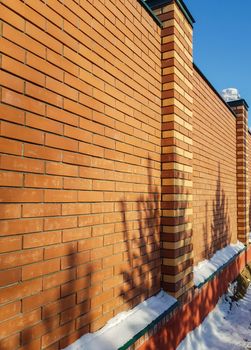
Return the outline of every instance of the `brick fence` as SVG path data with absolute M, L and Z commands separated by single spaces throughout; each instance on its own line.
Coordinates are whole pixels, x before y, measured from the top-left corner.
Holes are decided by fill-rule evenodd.
M 193 62 L 192 42 L 193 18 L 181 0 L 149 1 L 125 0 L 2 0 L 0 6 L 1 91 L 0 186 L 0 350 L 62 349 L 85 333 L 97 331 L 111 318 L 120 312 L 127 310 L 159 291 L 161 287 L 185 303 L 193 297 L 193 265 L 210 256 L 224 246 L 239 239 L 247 244 L 250 216 L 248 170 L 250 166 L 248 149 L 251 139 L 247 129 L 247 105 L 244 99 L 227 104 L 221 98 Z

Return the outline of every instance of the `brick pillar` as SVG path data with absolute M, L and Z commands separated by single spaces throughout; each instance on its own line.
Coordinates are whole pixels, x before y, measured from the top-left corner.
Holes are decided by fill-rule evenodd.
M 249 230 L 249 200 L 248 177 L 248 105 L 244 99 L 240 99 L 240 100 L 229 102 L 228 103 L 236 115 L 236 144 L 237 166 L 237 235 L 238 239 L 245 244 L 249 243 L 248 242 Z
M 192 51 L 193 19 L 183 2 L 175 0 L 171 1 L 147 1 L 148 4 L 163 23 L 162 36 L 162 229 L 161 233 L 162 263 L 162 288 L 177 298 L 182 299 L 186 297 L 188 292 L 193 286 L 193 272 L 192 219 L 192 174 L 193 170 L 192 161 L 192 117 L 193 103 L 192 92 L 193 60 Z

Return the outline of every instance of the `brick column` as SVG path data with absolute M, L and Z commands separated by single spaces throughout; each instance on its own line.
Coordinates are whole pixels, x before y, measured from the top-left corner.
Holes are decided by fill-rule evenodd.
M 162 230 L 161 234 L 162 260 L 162 288 L 177 298 L 186 298 L 188 292 L 193 286 L 192 212 L 192 114 L 193 105 L 192 90 L 193 62 L 192 49 L 193 19 L 184 4 L 180 1 L 158 1 L 148 1 L 148 4 L 163 23 L 162 36 Z
M 229 105 L 236 114 L 236 145 L 237 167 L 237 235 L 238 239 L 245 244 L 249 243 L 248 242 L 249 230 L 249 200 L 248 177 L 248 106 L 244 98 L 236 101 L 228 102 Z

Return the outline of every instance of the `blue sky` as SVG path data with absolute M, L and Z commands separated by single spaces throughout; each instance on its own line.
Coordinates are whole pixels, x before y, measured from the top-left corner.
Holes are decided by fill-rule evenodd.
M 249 118 L 251 125 L 251 0 L 184 0 L 185 3 L 196 21 L 194 28 L 194 61 L 213 85 L 219 92 L 224 88 L 233 87 L 238 88 L 242 98 L 246 100 L 250 107 Z

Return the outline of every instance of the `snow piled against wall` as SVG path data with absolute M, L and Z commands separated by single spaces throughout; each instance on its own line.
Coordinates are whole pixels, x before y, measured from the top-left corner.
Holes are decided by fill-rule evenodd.
M 195 286 L 198 286 L 205 282 L 212 275 L 223 266 L 227 263 L 236 255 L 245 248 L 244 244 L 240 242 L 235 243 L 237 244 L 231 244 L 216 252 L 209 260 L 205 260 L 201 262 L 196 266 L 194 268 L 194 282 Z
M 150 324 L 177 302 L 177 300 L 163 291 L 160 291 L 157 295 L 152 297 L 141 303 L 133 309 L 127 312 L 122 312 L 110 320 L 103 328 L 96 332 L 87 334 L 83 336 L 64 350 L 117 350 L 129 341 L 136 335 Z

